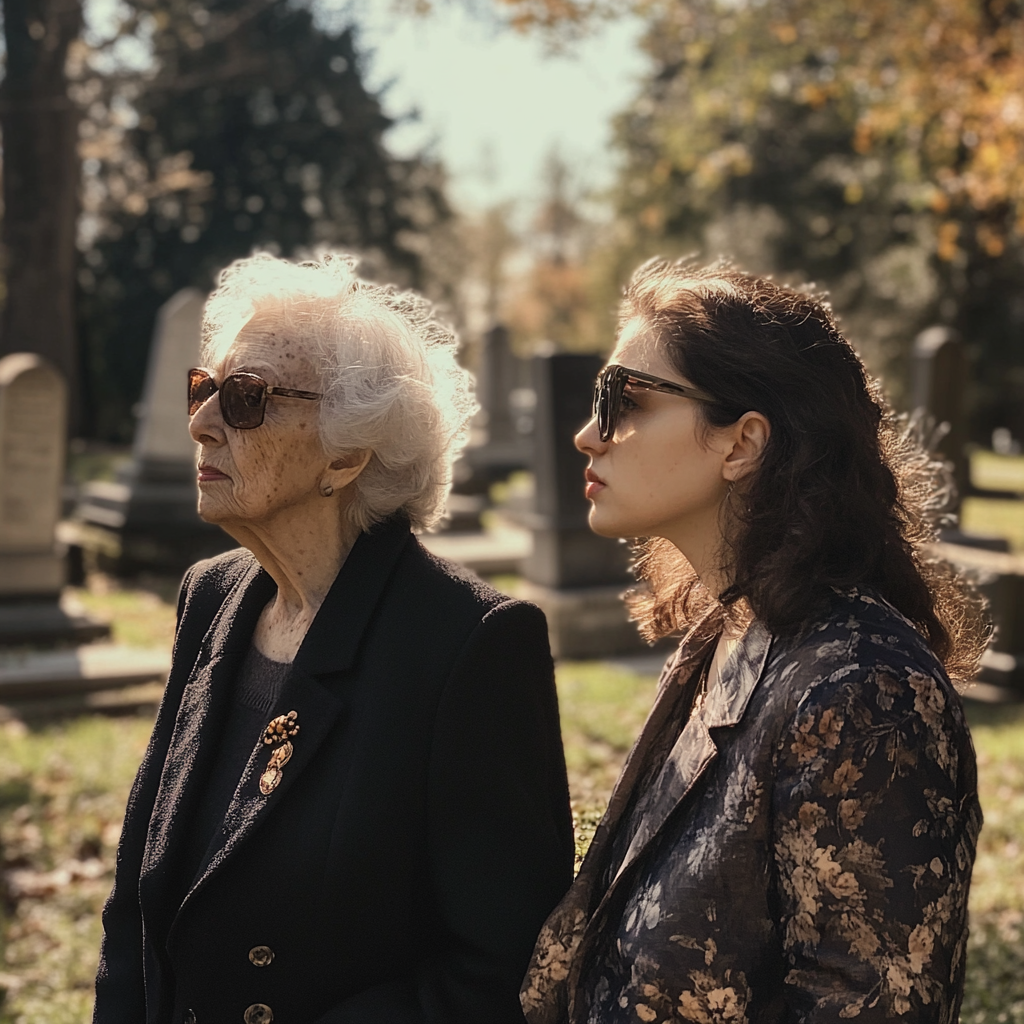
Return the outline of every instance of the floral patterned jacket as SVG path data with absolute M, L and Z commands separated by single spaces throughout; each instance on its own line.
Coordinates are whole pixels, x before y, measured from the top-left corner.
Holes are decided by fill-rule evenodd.
M 643 802 L 639 824 L 617 870 L 611 861 L 616 835 L 636 806 L 638 780 L 656 768 L 644 760 L 709 653 L 708 643 L 684 642 L 665 668 L 653 710 L 624 768 L 576 882 L 542 929 L 521 997 L 529 1024 L 650 1024 L 654 1022 L 957 1021 L 963 986 L 968 888 L 981 821 L 974 754 L 958 695 L 920 635 L 896 610 L 867 591 L 835 595 L 828 617 L 795 638 L 774 637 L 756 620 L 733 652 L 720 681 L 694 708 Z

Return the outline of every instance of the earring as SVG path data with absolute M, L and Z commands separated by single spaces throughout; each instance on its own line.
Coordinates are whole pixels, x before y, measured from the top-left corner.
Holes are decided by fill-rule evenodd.
M 325 497 L 330 497 L 333 493 L 333 486 L 328 484 L 321 488 L 320 494 Z

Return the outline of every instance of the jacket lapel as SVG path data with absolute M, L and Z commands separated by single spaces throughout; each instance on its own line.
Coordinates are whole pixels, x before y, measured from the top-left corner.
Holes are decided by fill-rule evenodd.
M 310 762 L 334 725 L 345 702 L 314 678 L 293 668 L 283 689 L 278 708 L 296 711 L 299 731 L 292 740 L 292 755 L 282 770 L 279 784 L 267 795 L 260 790 L 260 778 L 267 767 L 273 748 L 260 742 L 256 745 L 241 776 L 219 832 L 214 836 L 203 862 L 179 909 L 183 910 L 195 895 L 280 804 L 303 770 Z
M 763 671 L 773 636 L 760 621 L 754 620 L 728 659 L 718 680 L 709 687 L 703 702 L 695 706 L 651 788 L 651 799 L 616 875 L 616 881 L 661 829 L 669 817 L 717 756 L 718 750 L 709 730 L 716 728 L 731 727 L 739 723 Z
M 652 744 L 679 700 L 683 698 L 696 668 L 700 666 L 711 642 L 708 638 L 693 640 L 703 623 L 698 623 L 666 664 L 660 677 L 657 696 L 642 730 L 627 758 L 577 876 L 569 890 L 544 924 L 537 941 L 521 994 L 522 1005 L 530 1024 L 560 1024 L 567 1019 L 580 963 L 578 952 L 589 924 L 596 888 L 604 874 L 615 831 L 629 806 L 632 792 L 649 758 Z
M 615 784 L 608 806 L 596 831 L 579 874 L 586 878 L 592 875 L 596 878 L 602 872 L 610 840 L 629 805 L 635 785 L 645 766 L 652 743 L 663 728 L 679 700 L 683 698 L 693 673 L 702 663 L 712 641 L 704 640 L 693 643 L 684 641 L 663 668 L 655 702 Z
M 709 729 L 735 725 L 741 720 L 766 664 L 772 636 L 760 622 L 753 622 L 724 667 L 728 685 L 717 684 L 708 693 L 703 705 L 695 709 L 651 788 L 653 800 L 614 880 L 595 906 L 594 892 L 607 862 L 612 837 L 629 806 L 632 793 L 648 759 L 653 742 L 678 701 L 683 697 L 716 638 L 701 639 L 706 623 L 701 620 L 682 643 L 676 657 L 666 665 L 655 704 L 617 782 L 608 807 L 573 886 L 544 925 L 523 987 L 523 1004 L 531 1024 L 550 1024 L 575 1019 L 574 997 L 593 932 L 592 923 L 602 920 L 601 912 L 629 865 L 633 864 L 718 754 Z
M 156 910 L 156 904 L 170 892 L 175 884 L 173 853 L 182 825 L 191 820 L 191 813 L 201 792 L 201 784 L 215 759 L 217 739 L 230 696 L 232 680 L 245 653 L 261 611 L 274 593 L 274 583 L 254 560 L 229 593 L 208 628 L 181 699 L 168 751 L 161 772 L 158 792 L 148 826 L 140 878 L 140 896 L 144 910 Z
M 279 784 L 265 795 L 259 785 L 273 749 L 259 741 L 253 751 L 227 811 L 221 831 L 212 842 L 203 865 L 182 905 L 182 910 L 281 803 L 331 731 L 346 703 L 337 676 L 352 670 L 363 637 L 406 544 L 416 543 L 404 518 L 398 517 L 359 537 L 309 629 L 289 673 L 279 701 L 279 713 L 296 712 L 299 731 L 292 740 L 292 755 L 282 769 Z

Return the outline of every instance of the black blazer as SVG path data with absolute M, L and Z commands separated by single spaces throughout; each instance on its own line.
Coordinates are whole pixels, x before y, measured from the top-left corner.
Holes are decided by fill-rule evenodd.
M 172 670 L 149 747 L 130 796 L 117 861 L 115 886 L 106 906 L 94 1021 L 98 1024 L 306 1024 L 523 1021 L 517 994 L 539 926 L 572 882 L 573 839 L 555 690 L 544 617 L 535 606 L 505 598 L 477 579 L 424 551 L 403 520 L 393 520 L 358 539 L 298 652 L 275 715 L 295 710 L 300 728 L 278 787 L 264 796 L 259 785 L 271 748 L 256 746 L 218 834 L 190 888 L 180 889 L 178 859 L 211 762 L 237 670 L 275 585 L 247 550 L 236 550 L 192 567 L 182 585 Z

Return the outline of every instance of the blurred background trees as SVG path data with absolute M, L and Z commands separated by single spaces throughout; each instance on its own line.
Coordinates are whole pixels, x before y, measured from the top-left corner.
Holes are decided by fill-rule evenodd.
M 972 376 L 968 388 L 973 440 L 987 442 L 996 426 L 1024 436 L 1024 83 L 1024 7 L 1016 0 L 918 0 L 904 4 L 870 0 L 854 5 L 835 0 L 501 0 L 508 21 L 563 46 L 601 20 L 639 14 L 647 26 L 641 43 L 650 61 L 632 104 L 616 120 L 616 143 L 621 165 L 601 229 L 587 253 L 593 338 L 611 339 L 616 293 L 637 262 L 651 255 L 731 256 L 750 270 L 827 288 L 848 332 L 898 400 L 905 402 L 907 358 L 915 333 L 932 322 L 957 327 L 971 348 Z M 552 271 L 544 280 L 552 288 L 559 276 Z
M 49 358 L 70 380 L 75 378 L 78 366 L 74 303 L 76 259 L 75 243 L 80 165 L 77 150 L 80 111 L 68 95 L 68 64 L 77 43 L 82 23 L 80 0 L 2 0 L 5 41 L 5 73 L 0 86 L 0 130 L 3 142 L 3 218 L 0 224 L 0 298 L 4 299 L 0 327 L 0 356 L 25 347 Z
M 157 307 L 182 286 L 210 287 L 216 270 L 257 246 L 289 255 L 324 244 L 357 250 L 405 284 L 422 284 L 424 238 L 449 215 L 440 167 L 426 158 L 395 159 L 382 139 L 392 122 L 363 83 L 360 57 L 349 25 L 330 32 L 315 22 L 309 9 L 281 0 L 227 0 L 206 4 L 176 0 L 134 0 L 130 20 L 119 31 L 151 39 L 152 65 L 134 74 L 91 78 L 80 90 L 96 95 L 91 107 L 98 115 L 85 126 L 87 237 L 80 270 L 80 325 L 87 384 L 88 424 L 97 436 L 124 439 L 132 434 L 131 404 L 140 387 L 147 353 L 137 339 L 149 337 Z
M 721 6 L 699 2 L 652 5 L 645 42 L 652 67 L 634 106 L 619 117 L 616 136 L 625 161 L 614 198 L 617 219 L 615 277 L 651 251 L 733 255 L 748 268 L 827 286 L 849 332 L 899 398 L 909 344 L 917 330 L 934 321 L 957 327 L 972 348 L 974 439 L 987 441 L 994 426 L 1009 426 L 1019 437 L 1024 393 L 1024 293 L 1021 289 L 1024 183 L 1020 151 L 1024 118 L 1024 27 L 1020 5 L 996 0 L 927 0 L 907 5 L 786 2 Z
M 357 248 L 387 275 L 432 289 L 472 335 L 498 318 L 507 320 L 521 350 L 541 340 L 570 350 L 609 347 L 618 291 L 635 264 L 651 254 L 732 255 L 747 268 L 828 289 L 849 333 L 900 400 L 910 343 L 918 329 L 935 322 L 957 327 L 972 348 L 973 439 L 986 442 L 997 426 L 1024 437 L 1024 266 L 1024 14 L 1020 0 L 866 0 L 858 5 L 818 0 L 500 0 L 489 9 L 497 19 L 565 46 L 600 22 L 626 14 L 643 19 L 648 69 L 615 126 L 618 172 L 613 186 L 595 195 L 581 166 L 553 152 L 533 200 L 476 211 L 452 211 L 446 198 L 444 168 L 425 152 L 399 160 L 385 144 L 390 120 L 369 88 L 351 16 L 281 0 L 129 0 L 108 32 L 75 42 L 81 12 L 72 0 L 4 0 L 8 55 L 0 113 L 6 136 L 4 244 L 8 290 L 2 345 L 18 344 L 17 309 L 30 310 L 31 330 L 54 345 L 70 331 L 41 324 L 69 314 L 71 299 L 17 301 L 33 267 L 25 219 L 39 205 L 25 200 L 44 179 L 27 172 L 14 114 L 26 85 L 24 53 L 71 78 L 63 137 L 79 120 L 83 169 L 78 239 L 77 324 L 61 344 L 82 364 L 83 432 L 116 441 L 129 438 L 155 309 L 182 285 L 211 286 L 214 269 L 260 245 L 293 255 L 323 242 Z M 64 186 L 50 223 L 73 221 L 77 198 Z M 78 180 L 77 156 L 71 152 L 45 171 Z M 49 75 L 47 105 L 68 97 L 68 85 Z
M 595 225 L 587 215 L 587 191 L 577 171 L 557 149 L 549 153 L 543 169 L 540 194 L 523 239 L 526 258 L 524 267 L 511 290 L 504 314 L 522 350 L 532 340 L 539 340 L 563 350 L 594 350 L 602 347 L 595 307 L 607 299 L 599 289 L 595 291 L 595 277 L 591 261 L 595 248 Z

